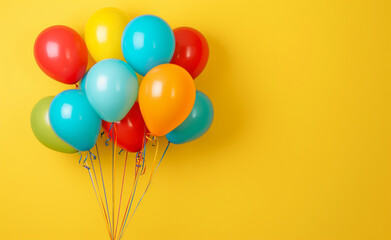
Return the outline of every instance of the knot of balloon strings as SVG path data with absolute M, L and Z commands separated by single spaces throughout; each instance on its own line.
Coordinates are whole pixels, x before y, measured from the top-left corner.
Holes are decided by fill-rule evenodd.
M 136 170 L 142 166 L 140 175 L 143 175 L 145 172 L 146 168 L 145 163 L 145 159 L 141 151 L 139 152 L 137 152 L 136 157 Z

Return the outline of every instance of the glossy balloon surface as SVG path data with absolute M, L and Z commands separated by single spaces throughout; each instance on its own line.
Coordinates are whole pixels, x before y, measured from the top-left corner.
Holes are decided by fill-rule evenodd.
M 182 144 L 196 139 L 200 137 L 206 133 L 210 127 L 213 121 L 214 116 L 214 112 L 212 103 L 208 97 L 203 93 L 197 90 L 195 103 L 191 112 L 184 122 L 172 131 L 166 135 L 167 140 L 175 144 Z
M 137 98 L 138 92 L 138 83 L 137 76 L 133 69 L 125 62 L 117 59 L 105 59 L 95 64 L 89 71 L 86 78 L 85 89 L 88 99 L 92 106 L 103 120 L 110 122 L 116 122 L 121 120 L 129 112 Z
M 208 44 L 206 39 L 200 32 L 195 29 L 188 27 L 181 27 L 173 30 L 175 37 L 175 51 L 171 62 L 180 66 L 184 68 L 191 74 L 194 79 L 203 71 L 208 61 L 209 55 L 209 49 Z
M 84 75 L 88 61 L 88 55 L 87 48 L 84 41 L 78 33 L 69 27 L 63 26 L 53 26 L 46 29 L 40 33 L 35 42 L 34 49 L 34 54 L 36 61 L 43 72 L 52 78 L 63 83 L 70 84 L 77 83 Z
M 53 130 L 50 124 L 49 117 L 49 108 L 54 96 L 49 96 L 44 98 L 37 102 L 33 109 L 31 113 L 30 120 L 32 130 L 35 136 L 42 144 L 51 149 L 59 152 L 66 153 L 74 153 L 78 151 L 72 147 L 57 136 Z
M 147 131 L 143 118 L 141 114 L 138 102 L 135 102 L 132 108 L 124 118 L 121 121 L 113 123 L 115 127 L 110 128 L 112 123 L 106 122 L 104 120 L 102 124 L 104 128 L 106 133 L 111 139 L 111 141 L 115 141 L 120 147 L 130 152 L 137 152 L 143 150 L 144 141 Z
M 138 74 L 143 76 L 154 67 L 161 64 L 168 63 L 171 61 L 175 47 L 175 41 L 173 32 L 169 25 L 162 19 L 153 15 L 143 15 L 133 19 L 125 28 L 122 38 L 122 50 L 126 60 Z
M 85 91 L 86 79 L 88 72 L 86 72 L 84 76 L 81 81 L 80 81 L 78 85 L 78 89 Z
M 179 66 L 174 64 L 162 64 L 152 69 L 142 80 L 139 92 L 139 100 L 141 112 L 148 128 L 153 135 L 157 136 L 161 136 L 165 135 L 181 124 L 187 117 L 190 113 L 194 104 L 196 92 L 194 82 L 190 75 L 186 70 Z
M 117 59 L 124 60 L 121 48 L 121 40 L 123 32 L 130 19 L 124 12 L 116 8 L 109 7 L 98 10 L 94 13 L 88 20 L 85 27 L 85 31 L 84 35 L 86 44 L 91 55 L 96 62 L 100 61 L 104 59 L 113 58 Z
M 52 102 L 49 109 L 49 117 L 50 123 L 54 131 L 60 138 L 79 151 L 86 151 L 91 149 L 95 144 L 100 132 L 101 124 L 101 119 L 91 106 L 87 99 L 85 92 L 81 90 L 71 89 L 73 90 L 67 90 L 62 92 L 55 97 Z

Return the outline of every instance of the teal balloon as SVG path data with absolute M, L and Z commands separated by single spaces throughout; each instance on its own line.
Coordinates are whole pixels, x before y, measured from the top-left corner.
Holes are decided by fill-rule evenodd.
M 214 111 L 212 103 L 208 97 L 203 93 L 197 90 L 196 93 L 196 99 L 193 108 L 191 112 L 184 122 L 172 131 L 165 136 L 171 143 L 178 144 L 182 144 L 196 139 L 200 137 L 206 133 L 210 127 L 213 121 L 214 115 Z
M 137 98 L 138 92 L 138 82 L 136 73 L 128 64 L 123 61 L 116 59 L 105 59 L 95 64 L 89 71 L 86 78 L 85 91 L 89 102 L 102 119 L 108 122 L 116 122 L 123 119 L 132 107 Z
M 53 99 L 49 109 L 49 118 L 52 128 L 58 137 L 59 137 L 74 148 L 80 151 L 86 151 L 91 149 L 96 143 L 101 127 L 102 120 L 92 107 L 88 101 L 85 92 L 81 90 L 74 89 L 70 90 L 67 90 L 60 93 Z
M 122 37 L 122 51 L 125 59 L 137 73 L 143 76 L 152 68 L 158 65 L 170 62 L 173 56 L 175 48 L 175 38 L 171 27 L 162 19 L 153 15 L 142 15 L 131 20 L 125 28 Z

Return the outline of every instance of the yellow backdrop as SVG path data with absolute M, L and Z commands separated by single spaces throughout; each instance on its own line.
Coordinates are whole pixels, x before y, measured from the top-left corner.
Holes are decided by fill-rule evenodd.
M 108 6 L 118 7 L 133 17 L 142 14 L 156 14 L 165 19 L 172 27 L 191 26 L 201 31 L 207 38 L 210 45 L 210 60 L 205 70 L 196 81 L 197 88 L 211 97 L 215 108 L 215 120 L 210 131 L 202 138 L 191 143 L 171 147 L 146 197 L 128 230 L 125 239 L 257 239 L 268 240 L 391 239 L 391 5 L 390 1 L 350 0 L 335 0 L 313 1 L 309 0 L 227 1 L 198 0 L 191 2 L 179 0 L 164 1 L 42 0 L 1 0 L 0 13 L 0 239 L 107 239 L 106 230 L 99 211 L 87 172 L 77 164 L 78 156 L 58 153 L 47 149 L 35 139 L 30 128 L 29 117 L 34 104 L 43 97 L 56 94 L 69 87 L 52 80 L 42 73 L 34 61 L 33 52 L 34 40 L 41 30 L 55 24 L 67 25 L 82 33 L 88 17 L 97 9 Z

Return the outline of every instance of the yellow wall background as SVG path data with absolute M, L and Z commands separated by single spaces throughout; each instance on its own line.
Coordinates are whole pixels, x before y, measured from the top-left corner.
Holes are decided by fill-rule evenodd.
M 208 39 L 210 46 L 210 60 L 205 70 L 196 81 L 196 87 L 211 97 L 215 107 L 215 120 L 210 131 L 203 138 L 185 145 L 174 146 L 169 150 L 152 186 L 128 230 L 125 239 L 257 239 L 268 240 L 391 239 L 391 2 L 384 0 L 330 0 L 216 1 L 206 0 L 188 1 L 172 0 L 168 1 L 38 0 L 0 0 L 0 239 L 107 239 L 106 231 L 86 171 L 77 164 L 78 156 L 58 153 L 45 148 L 34 137 L 30 128 L 29 117 L 34 104 L 43 97 L 56 94 L 70 87 L 51 80 L 42 73 L 34 61 L 33 52 L 34 40 L 41 30 L 54 24 L 63 24 L 74 28 L 82 34 L 87 19 L 95 10 L 108 6 L 118 7 L 133 17 L 142 14 L 156 14 L 165 19 L 172 27 L 191 26 L 201 31 Z

